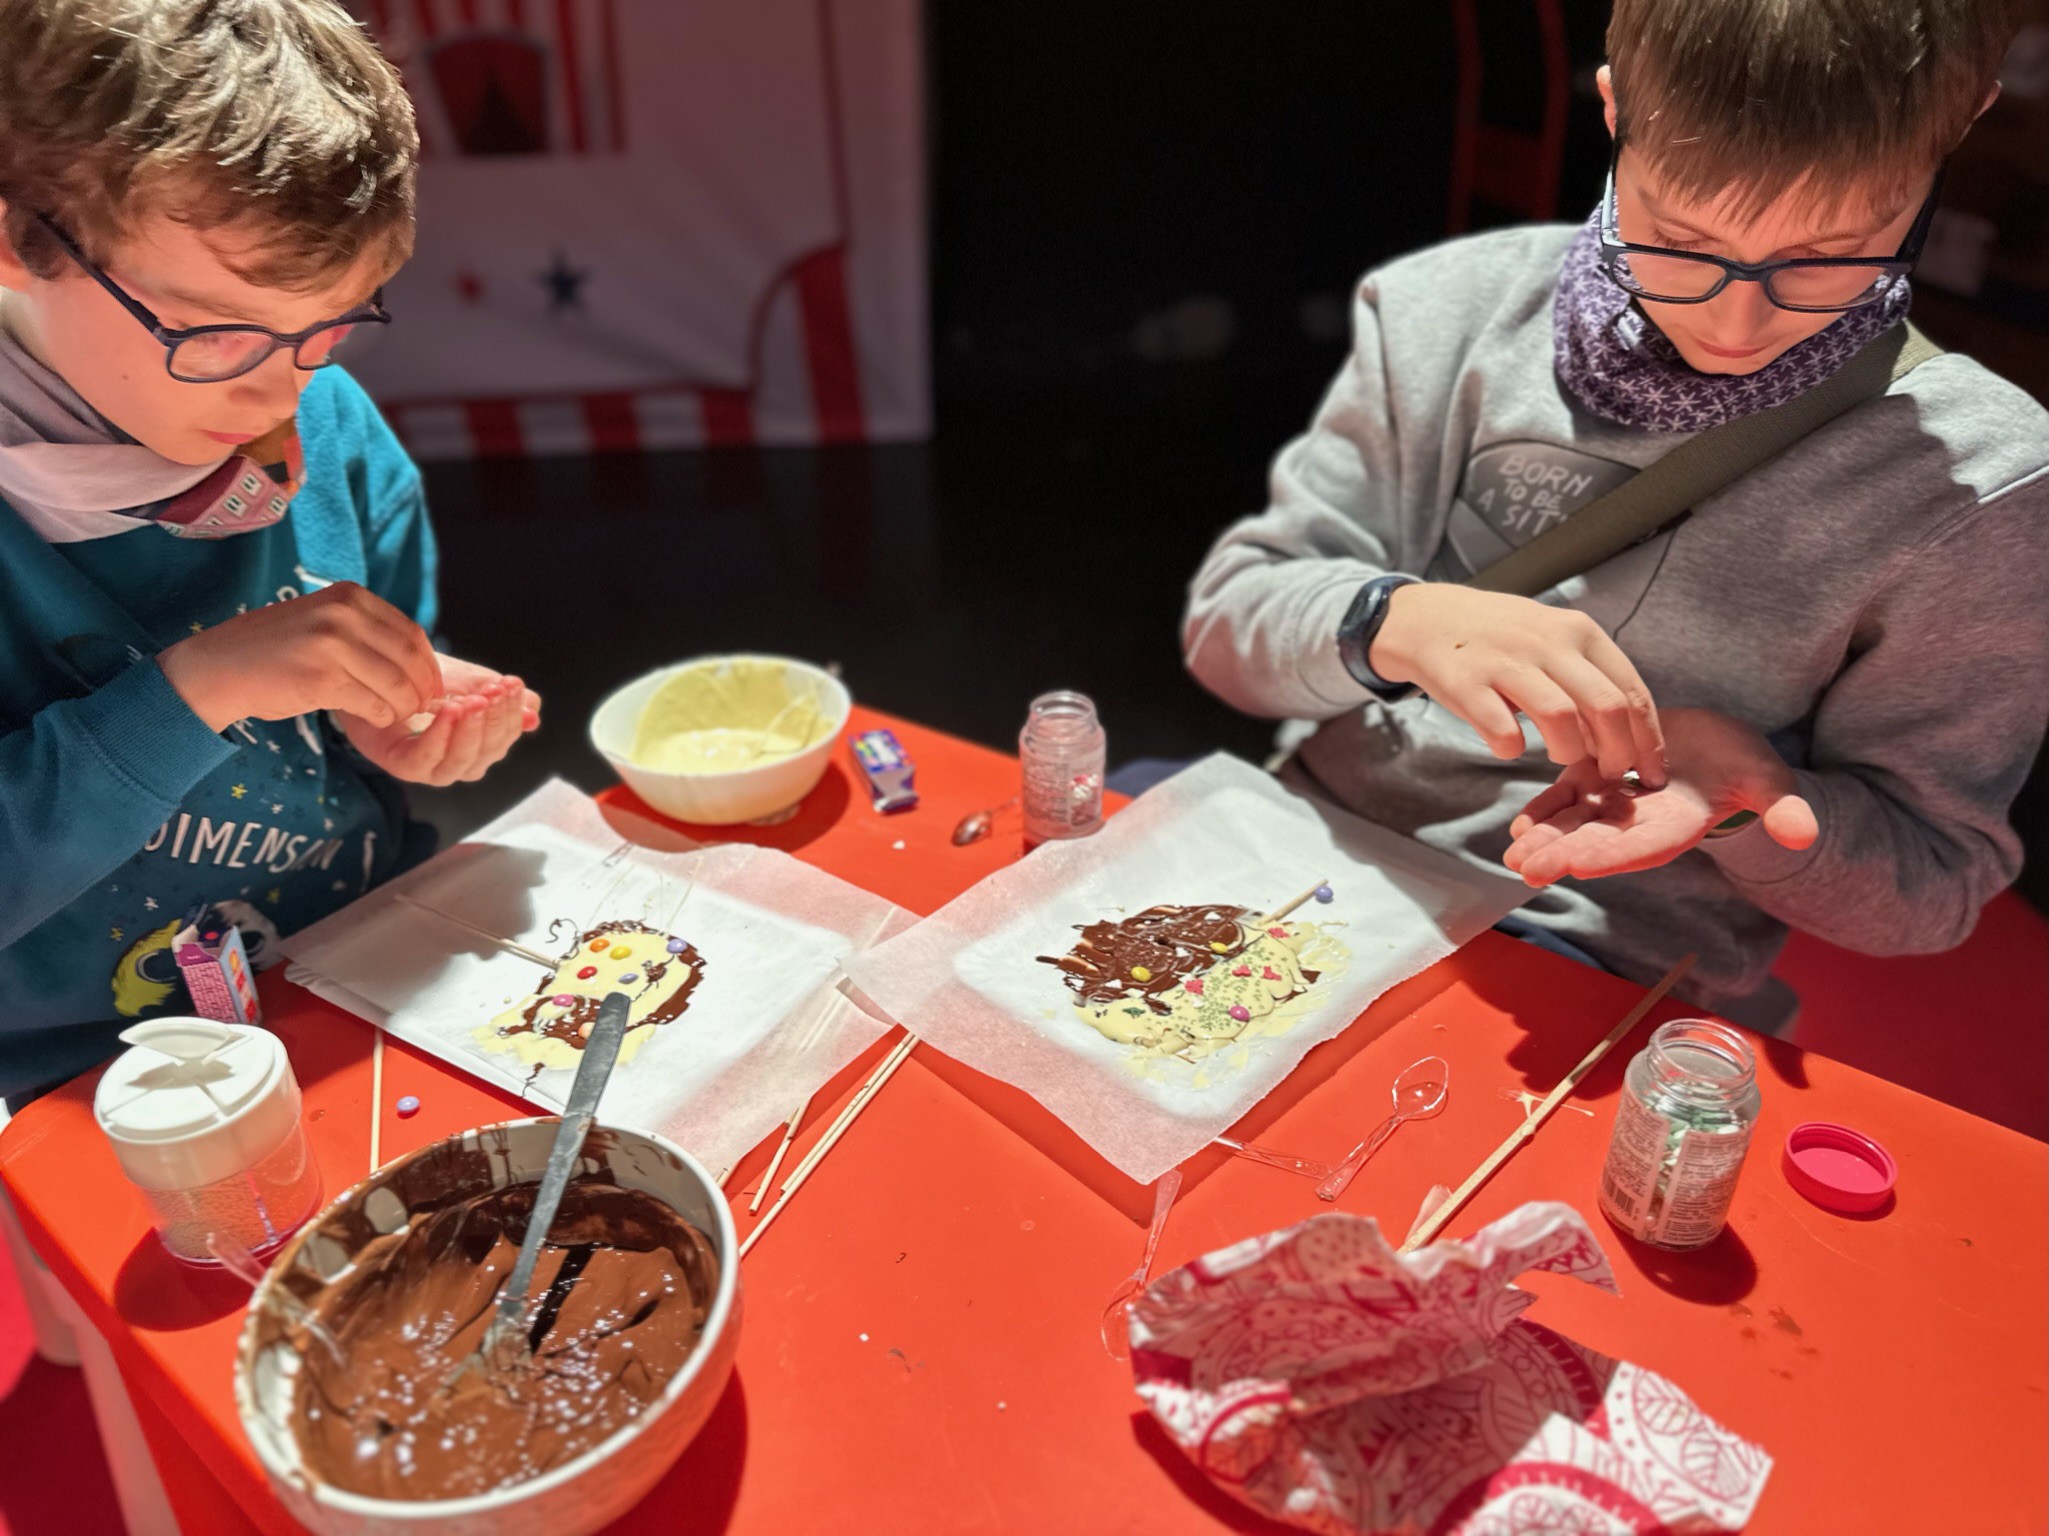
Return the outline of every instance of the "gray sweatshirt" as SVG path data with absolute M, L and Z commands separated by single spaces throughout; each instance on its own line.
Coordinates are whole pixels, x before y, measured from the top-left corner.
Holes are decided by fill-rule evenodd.
M 1762 1029 L 1782 1023 L 1792 998 L 1767 976 L 1790 923 L 1863 953 L 1932 952 L 1956 946 L 2020 864 L 2007 813 L 2043 737 L 2049 694 L 2049 419 L 2028 396 L 1962 355 L 1943 354 L 1697 507 L 1689 521 L 1544 595 L 1596 618 L 1630 656 L 1661 706 L 1705 706 L 1749 722 L 1780 743 L 1821 823 L 1816 845 L 1786 851 L 1754 823 L 1656 869 L 1535 892 L 1524 914 L 1647 984 L 1690 949 L 1700 958 L 1684 996 Z M 1276 457 L 1269 508 L 1228 528 L 1195 575 L 1183 634 L 1186 662 L 1200 682 L 1238 709 L 1299 722 L 1289 777 L 1372 819 L 1474 863 L 1499 861 L 1514 814 L 1556 775 L 1532 727 L 1523 759 L 1502 763 L 1459 718 L 1422 696 L 1384 705 L 1350 677 L 1336 653 L 1336 629 L 1362 582 L 1388 571 L 1458 581 L 1598 496 L 1684 439 L 1614 426 L 1579 409 L 1552 372 L 1552 294 L 1572 228 L 1545 226 L 1475 236 L 1406 257 L 1366 277 L 1357 294 L 1354 347 L 1307 431 Z

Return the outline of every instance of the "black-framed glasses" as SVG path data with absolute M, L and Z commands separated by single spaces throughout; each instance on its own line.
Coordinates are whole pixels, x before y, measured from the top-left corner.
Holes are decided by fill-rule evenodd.
M 1942 183 L 1940 172 L 1897 253 L 1890 257 L 1873 256 L 1797 258 L 1749 265 L 1713 255 L 1624 242 L 1620 237 L 1615 178 L 1621 146 L 1619 138 L 1612 148 L 1599 225 L 1600 253 L 1604 268 L 1632 296 L 1662 303 L 1695 304 L 1714 298 L 1732 281 L 1757 282 L 1775 306 L 1797 312 L 1842 312 L 1883 300 L 1907 279 L 1922 250 L 1937 206 Z
M 91 277 L 166 348 L 166 371 L 182 382 L 205 383 L 224 382 L 251 372 L 280 349 L 291 349 L 295 367 L 307 372 L 332 364 L 334 350 L 360 324 L 388 324 L 392 318 L 383 306 L 381 288 L 365 303 L 342 315 L 295 333 L 280 333 L 255 324 L 218 324 L 179 329 L 165 326 L 152 310 L 128 293 L 85 254 L 82 248 L 47 215 L 38 214 L 36 219 L 81 270 Z

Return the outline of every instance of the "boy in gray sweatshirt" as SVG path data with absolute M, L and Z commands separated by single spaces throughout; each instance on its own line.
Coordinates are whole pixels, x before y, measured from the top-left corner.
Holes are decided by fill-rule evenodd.
M 1227 530 L 1193 579 L 1183 645 L 1194 676 L 1239 709 L 1292 720 L 1290 780 L 1459 857 L 1515 868 L 1535 891 L 1522 916 L 1637 981 L 1652 981 L 1688 950 L 1700 955 L 1685 996 L 1762 1029 L 1783 1024 L 1793 1000 L 1768 974 L 1790 923 L 1867 953 L 1929 952 L 1957 945 L 2020 863 L 2007 811 L 2041 742 L 2049 709 L 2049 415 L 1965 356 L 1937 355 L 1693 508 L 1685 520 L 1533 600 L 1460 585 L 1700 431 L 1794 398 L 1906 317 L 1909 268 L 1932 213 L 1942 161 L 1997 91 L 1996 71 L 2018 17 L 2006 0 L 1616 0 L 1600 80 L 1616 154 L 1602 205 L 1584 228 L 1527 228 L 1468 238 L 1391 263 L 1359 287 L 1353 350 L 1309 428 L 1274 463 L 1271 506 Z

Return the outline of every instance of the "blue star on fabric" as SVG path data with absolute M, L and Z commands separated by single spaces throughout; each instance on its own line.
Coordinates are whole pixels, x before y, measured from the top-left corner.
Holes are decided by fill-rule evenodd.
M 537 281 L 548 290 L 549 313 L 558 315 L 569 310 L 583 311 L 584 306 L 580 290 L 591 275 L 587 270 L 570 267 L 564 253 L 558 249 L 549 268 L 537 276 Z

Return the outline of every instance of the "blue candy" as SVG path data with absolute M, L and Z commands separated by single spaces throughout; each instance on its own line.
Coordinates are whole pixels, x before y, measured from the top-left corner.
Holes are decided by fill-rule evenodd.
M 397 1102 L 396 1109 L 399 1117 L 409 1117 L 417 1113 L 420 1107 L 420 1100 L 415 1096 L 408 1095 L 401 1097 Z
M 1328 904 L 1334 901 L 1334 892 L 1330 886 L 1322 885 L 1315 890 L 1314 897 L 1317 902 L 1324 904 Z

